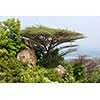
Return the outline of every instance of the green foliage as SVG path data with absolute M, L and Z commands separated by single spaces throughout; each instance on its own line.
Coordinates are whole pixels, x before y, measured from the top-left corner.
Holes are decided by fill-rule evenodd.
M 86 75 L 87 79 L 90 78 L 92 73 L 97 65 L 99 65 L 99 59 L 98 58 L 94 59 L 96 58 L 91 58 L 85 55 L 79 55 L 77 58 L 72 61 L 73 62 L 75 62 L 76 64 L 76 62 L 81 64 L 85 66 L 87 69 L 87 77 Z
M 17 53 L 18 53 L 20 49 L 24 48 L 25 46 L 22 42 L 21 35 L 22 37 L 22 32 L 20 30 L 20 21 L 13 18 L 14 19 L 9 19 L 5 21 L 1 22 L 0 23 L 0 57 L 15 57 Z
M 7 59 L 1 58 L 0 61 L 0 82 L 10 82 L 8 83 L 12 82 L 10 83 L 14 82 L 12 83 L 20 82 L 21 82 L 21 81 L 20 77 L 22 77 L 20 75 L 22 74 L 20 73 L 24 73 L 22 72 L 26 70 L 26 65 L 25 65 L 19 61 L 15 58 L 11 58 Z
M 75 63 L 73 67 L 74 68 L 73 72 L 75 79 L 76 82 L 85 82 L 86 80 L 86 70 L 85 66 L 79 63 Z
M 45 82 L 44 77 L 44 73 L 40 68 L 39 70 L 38 66 L 30 68 L 29 68 L 22 74 L 21 79 L 22 82 L 27 83 L 27 82 L 30 83 L 44 83 Z
M 49 67 L 53 68 L 56 67 L 61 64 L 63 64 L 61 63 L 65 60 L 64 59 L 63 57 L 59 55 L 59 49 L 57 49 L 57 48 L 53 50 L 50 54 L 50 55 L 47 54 L 41 46 L 35 46 L 34 48 L 37 58 L 38 62 L 36 63 L 39 64 L 41 66 L 47 67 L 51 68 Z
M 65 63 L 64 67 L 65 66 L 64 68 L 66 69 L 66 73 L 64 77 L 64 81 L 68 83 L 74 83 L 75 81 L 74 72 L 73 74 L 74 69 L 72 64 L 68 63 Z
M 62 79 L 58 73 L 56 72 L 54 68 L 48 68 L 50 69 L 45 69 L 48 71 L 44 74 L 46 78 L 47 77 L 50 81 L 54 82 L 58 81 L 56 82 L 60 82 Z
M 66 63 L 66 67 L 65 67 L 67 71 L 67 74 L 65 76 L 66 82 L 73 83 L 79 83 L 86 82 L 86 71 L 87 71 L 84 65 L 83 65 L 79 63 Z
M 10 59 L 1 58 L 0 61 L 0 82 L 13 83 L 39 83 L 52 82 L 67 83 L 83 82 L 85 82 L 85 70 L 84 66 L 83 66 L 79 64 L 69 64 L 69 63 L 65 66 L 66 72 L 64 75 L 60 75 L 55 69 L 56 68 L 47 68 L 39 66 L 34 67 L 30 68 L 30 67 L 22 63 L 15 58 L 8 58 Z M 49 80 L 45 80 L 46 77 Z
M 44 73 L 43 68 L 35 67 L 30 68 L 30 67 L 22 63 L 15 58 L 11 58 L 7 59 L 2 58 L 1 60 L 0 58 L 0 82 L 3 83 L 3 82 L 6 83 L 34 83 L 32 82 L 37 83 L 47 82 L 44 80 Z
M 41 61 L 43 58 L 45 54 L 45 52 L 44 48 L 38 45 L 37 46 L 33 46 L 33 48 L 35 51 L 37 59 L 38 62 L 36 63 L 42 62 Z
M 93 73 L 92 71 L 92 74 L 90 78 L 89 77 L 88 82 L 93 83 L 100 83 L 100 67 L 98 65 L 97 69 L 96 67 Z

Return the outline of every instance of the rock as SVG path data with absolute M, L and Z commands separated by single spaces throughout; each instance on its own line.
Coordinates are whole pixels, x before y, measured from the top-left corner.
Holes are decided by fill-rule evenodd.
M 32 50 L 29 48 L 25 48 L 25 49 L 20 51 L 17 55 L 17 59 L 23 62 L 24 63 L 25 63 L 31 66 L 35 66 L 36 64 L 36 60 L 37 62 L 36 56 L 34 50 Z
M 45 76 L 43 80 L 50 83 L 53 81 L 50 80 L 46 77 Z
M 43 80 L 48 83 L 60 83 L 57 81 L 52 81 L 47 78 L 49 77 L 44 77 L 44 79 Z
M 66 71 L 62 65 L 58 65 L 57 68 L 54 69 L 61 75 L 65 74 Z
M 57 81 L 53 82 L 51 83 L 60 83 Z

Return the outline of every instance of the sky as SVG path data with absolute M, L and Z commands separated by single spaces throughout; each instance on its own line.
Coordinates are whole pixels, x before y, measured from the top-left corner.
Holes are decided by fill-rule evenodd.
M 38 25 L 45 25 L 50 27 L 59 28 L 68 28 L 70 30 L 83 33 L 86 37 L 87 35 L 87 38 L 80 40 L 79 39 L 76 43 L 79 45 L 79 49 L 84 50 L 100 50 L 100 34 L 99 36 L 100 32 L 100 16 L 2 16 L 1 15 L 0 20 L 6 20 L 8 18 L 19 18 L 21 22 L 22 26 L 22 28 L 23 28 L 37 24 Z

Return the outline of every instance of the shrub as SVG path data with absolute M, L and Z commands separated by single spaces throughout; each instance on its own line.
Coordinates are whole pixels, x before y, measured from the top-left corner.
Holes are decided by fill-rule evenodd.
M 30 83 L 35 82 L 33 83 L 37 82 L 35 83 L 44 82 L 46 82 L 42 79 L 44 79 L 44 72 L 40 69 L 38 67 L 34 67 L 30 68 L 30 67 L 17 60 L 16 58 L 12 58 L 6 59 L 2 58 L 1 60 L 0 58 L 0 82 L 3 83 L 1 82 L 8 83 Z
M 85 55 L 81 56 L 82 55 L 78 56 L 79 57 L 75 59 L 71 62 L 76 62 L 81 64 L 84 65 L 87 69 L 87 78 L 89 78 L 97 65 L 98 65 L 98 63 L 97 59 L 92 58 Z
M 75 63 L 73 66 L 74 69 L 73 72 L 75 79 L 76 82 L 86 82 L 86 70 L 85 66 L 79 63 Z
M 75 81 L 74 75 L 73 72 L 74 68 L 73 70 L 73 65 L 69 63 L 65 63 L 67 64 L 64 64 L 64 68 L 66 69 L 66 75 L 62 78 L 64 78 L 65 82 L 70 83 L 74 83 Z
M 99 66 L 95 68 L 94 72 L 92 72 L 92 74 L 88 81 L 88 82 L 93 83 L 100 83 L 100 66 Z
M 66 67 L 66 72 L 67 72 L 65 76 L 65 81 L 71 83 L 76 83 L 74 82 L 78 83 L 82 82 L 86 82 L 86 70 L 85 66 L 79 63 L 75 62 L 74 63 L 70 62 L 72 63 L 66 63 L 65 69 Z
M 60 76 L 54 69 L 55 68 L 51 68 L 47 69 L 47 72 L 45 73 L 45 77 L 46 77 L 53 82 L 57 82 L 55 81 L 60 82 L 61 82 L 62 78 Z
M 17 18 L 17 20 L 13 18 L 12 19 L 8 19 L 5 21 L 0 22 L 0 57 L 5 57 L 5 58 L 9 57 L 7 58 L 11 57 L 15 57 L 16 55 L 20 50 L 20 49 L 25 48 L 25 47 L 24 43 L 23 43 L 21 38 L 23 34 L 22 33 L 20 27 L 20 22 Z
M 44 81 L 44 76 L 45 78 L 44 73 L 46 72 L 42 71 L 45 69 L 39 68 L 39 66 L 37 66 L 35 67 L 29 68 L 23 73 L 21 77 L 21 81 L 25 82 L 25 83 L 29 82 L 27 83 L 45 83 L 46 81 L 45 79 Z
M 0 61 L 0 82 L 15 82 L 13 83 L 17 82 L 21 82 L 20 76 L 22 72 L 24 72 L 26 69 L 27 68 L 26 65 L 25 65 L 19 61 L 15 58 L 11 58 L 7 59 L 1 58 Z

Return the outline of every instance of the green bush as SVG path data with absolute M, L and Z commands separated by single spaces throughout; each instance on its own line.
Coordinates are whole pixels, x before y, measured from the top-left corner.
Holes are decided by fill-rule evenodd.
M 23 48 L 25 48 L 25 44 L 22 42 L 22 38 L 21 38 L 23 34 L 22 35 L 20 22 L 17 18 L 17 20 L 13 18 L 12 19 L 8 19 L 5 21 L 0 22 L 0 57 L 5 57 L 5 58 L 9 57 L 7 58 L 11 57 L 15 57 L 18 52 Z
M 28 66 L 28 69 L 22 74 L 21 79 L 21 81 L 25 83 L 45 83 L 46 81 L 44 79 L 45 76 L 44 75 L 45 71 L 44 73 L 42 67 L 40 70 L 39 66 L 37 66 L 35 67 L 29 68 Z
M 50 68 L 46 70 L 48 71 L 44 74 L 45 76 L 46 77 L 51 81 L 54 82 L 58 81 L 56 82 L 60 82 L 62 79 L 58 73 L 56 72 L 54 68 Z
M 100 66 L 99 66 L 95 68 L 94 72 L 92 72 L 92 74 L 88 81 L 88 82 L 93 83 L 100 83 Z
M 66 67 L 64 67 L 66 70 L 66 75 L 64 77 L 64 81 L 67 83 L 74 83 L 75 81 L 75 79 L 73 71 L 74 70 L 73 65 L 69 63 L 65 63 L 64 66 Z
M 46 82 L 42 79 L 44 79 L 44 74 L 43 70 L 38 68 L 39 67 L 33 67 L 31 68 L 28 66 L 19 61 L 15 58 L 11 58 L 7 59 L 1 58 L 0 61 L 0 82 L 3 83 L 1 82 L 8 83 L 30 83 L 35 82 L 33 83 L 37 82 L 35 83 L 44 82 Z
M 84 65 L 80 64 L 81 63 L 77 63 L 73 62 L 75 63 L 66 63 L 65 68 L 67 73 L 66 74 L 64 78 L 65 80 L 65 82 L 70 83 L 77 83 L 86 82 L 87 78 L 86 80 L 86 71 L 87 71 Z
M 75 81 L 81 83 L 82 82 L 86 82 L 86 70 L 85 66 L 79 63 L 75 63 L 73 66 L 74 69 L 73 72 L 75 79 Z
M 15 58 L 11 58 L 7 59 L 1 58 L 0 61 L 0 82 L 11 82 L 12 84 L 12 82 L 16 83 L 17 82 L 21 82 L 20 76 L 21 78 L 20 74 L 21 76 L 21 72 L 22 74 L 26 69 L 27 68 L 26 65 L 25 65 L 19 61 Z

